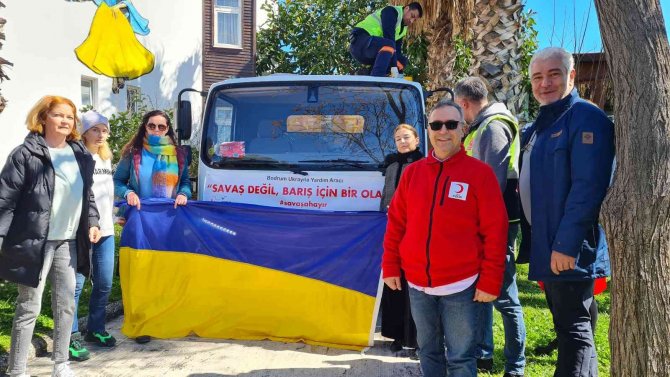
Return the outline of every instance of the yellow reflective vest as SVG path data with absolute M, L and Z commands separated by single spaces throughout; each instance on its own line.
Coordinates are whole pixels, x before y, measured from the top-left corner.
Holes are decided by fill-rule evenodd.
M 357 27 L 365 30 L 370 36 L 383 37 L 383 30 L 382 26 L 381 13 L 384 8 L 376 11 L 368 16 L 362 21 L 355 25 Z M 403 15 L 403 6 L 393 6 L 397 11 L 398 15 L 395 30 L 395 41 L 402 39 L 407 33 L 407 27 L 403 27 L 402 23 Z
M 467 135 L 464 141 L 464 147 L 467 155 L 472 156 L 475 142 L 478 142 L 479 137 L 492 121 L 497 120 L 502 122 L 508 126 L 512 132 L 513 138 L 512 142 L 508 151 L 509 162 L 507 175 L 507 179 L 519 179 L 519 173 L 518 163 L 519 153 L 519 129 L 518 122 L 512 117 L 502 114 L 496 114 L 487 118 L 473 131 Z

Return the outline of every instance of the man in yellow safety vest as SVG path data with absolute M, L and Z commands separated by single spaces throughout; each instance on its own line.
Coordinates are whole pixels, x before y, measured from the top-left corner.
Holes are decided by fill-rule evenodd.
M 359 62 L 366 65 L 372 65 L 371 76 L 387 76 L 390 72 L 392 77 L 397 77 L 404 69 L 408 62 L 406 57 L 402 53 L 402 44 L 403 38 L 407 33 L 407 28 L 423 15 L 423 10 L 419 2 L 413 2 L 406 6 L 387 6 L 369 15 L 362 21 L 357 23 L 350 34 L 350 53 Z
M 491 372 L 493 368 L 493 331 L 492 326 L 493 306 L 502 314 L 505 337 L 504 349 L 505 363 L 505 377 L 523 376 L 526 362 L 524 353 L 525 349 L 525 325 L 516 282 L 515 247 L 520 223 L 519 201 L 517 190 L 519 174 L 518 164 L 519 148 L 519 127 L 516 119 L 502 103 L 488 102 L 488 91 L 484 82 L 479 77 L 466 77 L 455 86 L 455 102 L 462 107 L 465 120 L 470 127 L 463 143 L 466 153 L 486 163 L 494 170 L 503 195 L 508 214 L 509 222 L 506 266 L 500 295 L 491 303 L 482 304 L 482 312 L 478 329 L 476 353 L 478 369 Z

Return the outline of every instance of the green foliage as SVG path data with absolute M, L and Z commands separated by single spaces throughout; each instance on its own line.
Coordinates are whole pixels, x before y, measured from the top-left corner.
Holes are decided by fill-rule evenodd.
M 522 43 L 520 47 L 520 61 L 521 73 L 523 77 L 522 86 L 523 93 L 527 95 L 528 101 L 526 102 L 527 108 L 525 109 L 523 118 L 527 120 L 534 119 L 539 111 L 539 104 L 532 99 L 532 90 L 530 78 L 530 61 L 533 55 L 537 50 L 539 45 L 538 38 L 538 32 L 535 28 L 536 24 L 535 15 L 535 11 L 529 10 L 526 12 L 522 12 L 520 20 L 521 24 L 521 37 Z
M 267 0 L 261 8 L 268 13 L 267 27 L 258 32 L 257 39 L 257 74 L 287 72 L 305 74 L 345 74 L 355 72 L 357 64 L 348 52 L 348 35 L 352 27 L 375 9 L 386 4 L 383 0 L 354 0 L 343 2 L 336 0 L 289 0 L 275 3 L 275 9 Z
M 348 36 L 353 26 L 374 11 L 389 4 L 384 0 L 290 0 L 279 2 L 266 1 L 261 7 L 269 16 L 264 28 L 257 33 L 257 49 L 256 74 L 261 75 L 279 72 L 305 74 L 353 74 L 361 65 L 350 56 Z M 415 77 L 415 80 L 425 80 L 427 71 L 427 42 L 423 36 L 406 38 L 403 48 L 410 61 L 406 74 Z
M 456 58 L 454 64 L 453 73 L 454 81 L 456 82 L 461 79 L 469 76 L 470 67 L 473 59 L 473 55 L 471 47 L 465 40 L 462 36 L 459 35 L 454 37 L 452 42 L 454 50 L 456 54 Z
M 411 76 L 413 80 L 422 84 L 426 83 L 428 79 L 428 41 L 424 34 L 419 34 L 421 35 L 415 36 L 406 35 L 405 39 L 406 49 L 404 46 L 404 52 L 410 63 L 403 73 L 407 76 Z

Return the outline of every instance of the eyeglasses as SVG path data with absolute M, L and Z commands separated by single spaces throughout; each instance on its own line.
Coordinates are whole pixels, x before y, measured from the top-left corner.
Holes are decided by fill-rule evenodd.
M 165 124 L 158 124 L 158 125 L 151 123 L 149 123 L 146 125 L 148 129 L 153 130 L 151 131 L 156 130 L 157 127 L 159 131 L 166 131 L 168 128 L 169 127 Z
M 429 123 L 430 129 L 434 131 L 439 131 L 444 127 L 442 126 L 446 126 L 447 130 L 453 130 L 457 129 L 457 128 L 460 123 L 459 121 L 453 120 L 443 121 L 436 121 Z

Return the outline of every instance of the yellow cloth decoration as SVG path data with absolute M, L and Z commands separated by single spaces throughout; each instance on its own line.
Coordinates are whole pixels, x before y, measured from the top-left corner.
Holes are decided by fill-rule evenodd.
M 117 7 L 111 7 L 102 2 L 95 13 L 88 36 L 84 42 L 74 50 L 78 59 L 85 65 L 96 73 L 111 77 L 121 77 L 132 79 L 142 76 L 152 71 L 154 66 L 154 55 L 143 46 L 137 39 L 128 20 Z

